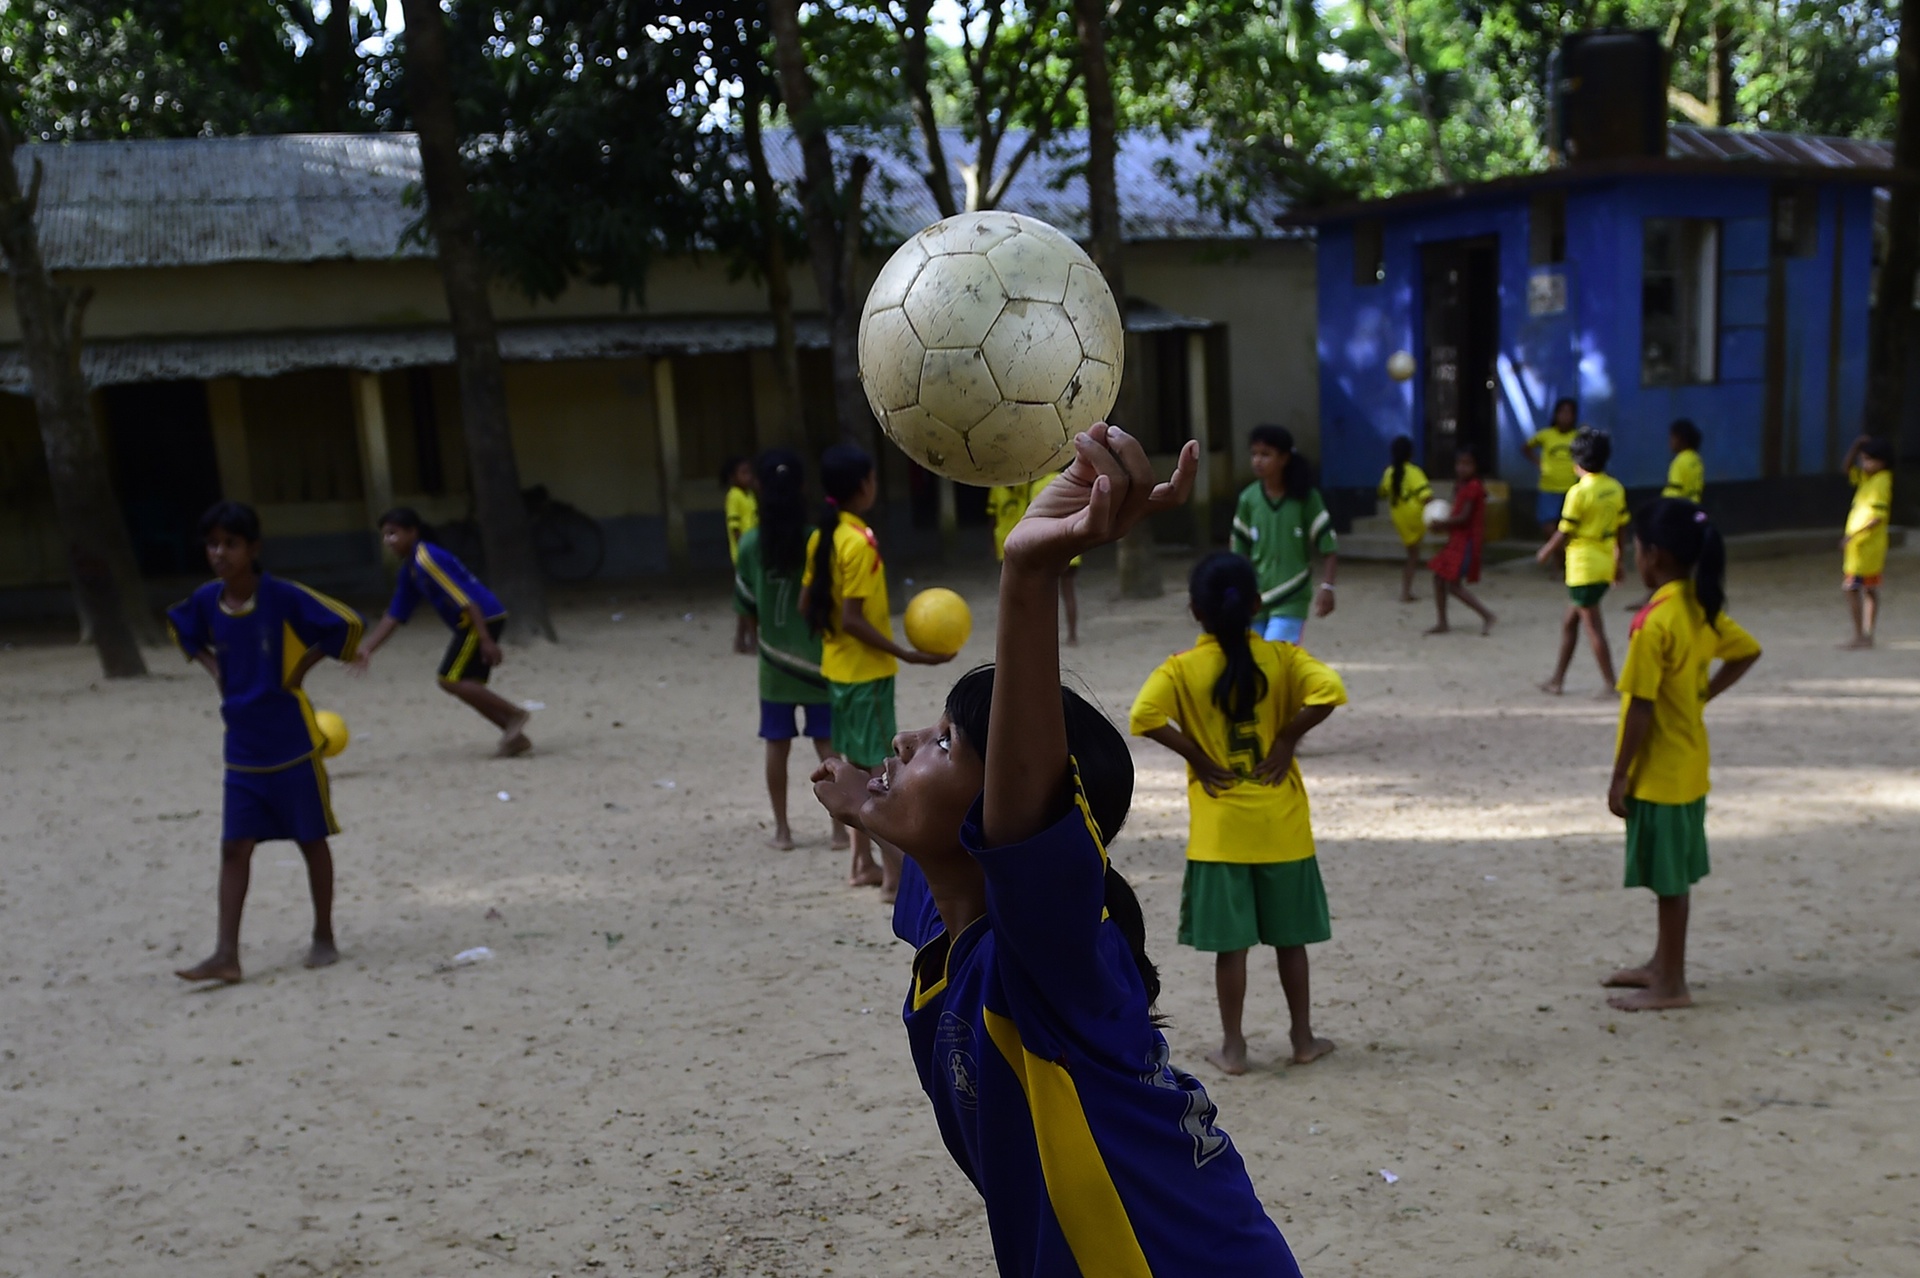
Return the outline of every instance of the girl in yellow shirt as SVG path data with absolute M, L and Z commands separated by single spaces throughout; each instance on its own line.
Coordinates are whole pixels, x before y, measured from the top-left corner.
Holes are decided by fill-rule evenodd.
M 1423 469 L 1412 462 L 1413 443 L 1410 437 L 1401 434 L 1390 443 L 1390 465 L 1383 474 L 1377 493 L 1387 504 L 1391 519 L 1406 551 L 1400 602 L 1415 602 L 1416 598 L 1412 591 L 1413 581 L 1422 564 L 1421 545 L 1427 534 L 1423 507 L 1434 497 L 1431 485 Z
M 1165 661 L 1144 684 L 1130 713 L 1130 731 L 1165 745 L 1188 761 L 1190 828 L 1179 937 L 1182 944 L 1213 953 L 1224 1042 L 1207 1059 L 1226 1074 L 1243 1074 L 1247 1067 L 1242 1017 L 1247 979 L 1247 951 L 1256 944 L 1274 945 L 1291 1019 L 1292 1062 L 1303 1065 L 1333 1050 L 1335 1044 L 1314 1034 L 1310 1018 L 1308 944 L 1330 940 L 1330 917 L 1314 847 L 1307 798 L 1295 752 L 1301 738 L 1347 700 L 1340 677 L 1295 644 L 1267 641 L 1250 630 L 1261 599 L 1252 563 L 1228 552 L 1203 558 L 1190 575 L 1190 609 L 1206 631 L 1191 649 Z
M 738 564 L 740 538 L 758 523 L 757 479 L 752 459 L 730 455 L 723 464 L 720 474 L 720 482 L 725 494 L 724 501 L 725 526 L 731 564 Z M 744 615 L 738 615 L 733 651 L 743 654 L 756 652 L 756 646 L 749 619 Z
M 1709 750 L 1703 706 L 1737 682 L 1760 656 L 1759 644 L 1724 611 L 1725 548 L 1720 536 L 1695 503 L 1664 497 L 1643 508 L 1634 519 L 1639 575 L 1654 595 L 1633 621 L 1620 683 L 1621 711 L 1608 807 L 1626 823 L 1625 887 L 1649 887 L 1658 897 L 1658 935 L 1653 957 L 1643 965 L 1616 971 L 1602 983 L 1631 990 L 1608 1000 L 1615 1009 L 1628 1011 L 1682 1008 L 1692 1003 L 1684 973 L 1691 886 L 1710 872 L 1704 822 L 1709 781 Z

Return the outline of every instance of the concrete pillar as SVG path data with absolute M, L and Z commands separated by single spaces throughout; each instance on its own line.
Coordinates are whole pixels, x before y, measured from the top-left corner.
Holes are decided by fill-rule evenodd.
M 218 378 L 207 381 L 206 388 L 210 422 L 222 495 L 226 500 L 253 503 L 249 449 L 246 436 L 240 384 L 237 378 Z
M 683 504 L 679 428 L 672 361 L 663 355 L 652 362 L 652 378 L 654 390 L 661 500 L 670 569 L 677 574 L 686 574 L 690 566 L 685 508 Z
M 359 441 L 363 480 L 363 495 L 369 523 L 394 505 L 394 496 L 388 434 L 379 374 L 358 370 L 349 370 L 350 393 Z
M 755 440 L 756 449 L 762 451 L 772 447 L 791 446 L 786 420 L 786 409 L 774 351 L 765 349 L 756 349 L 749 352 Z
M 1199 462 L 1191 501 L 1194 524 L 1193 544 L 1196 550 L 1204 551 L 1210 547 L 1213 527 L 1211 510 L 1214 497 L 1214 470 L 1210 423 L 1208 413 L 1208 374 L 1206 356 L 1206 332 L 1193 330 L 1187 337 L 1187 376 L 1189 392 L 1190 435 L 1200 443 Z

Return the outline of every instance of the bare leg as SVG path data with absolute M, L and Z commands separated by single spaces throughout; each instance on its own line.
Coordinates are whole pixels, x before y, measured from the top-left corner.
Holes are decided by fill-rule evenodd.
M 1607 999 L 1609 1006 L 1625 1011 L 1678 1009 L 1691 1006 L 1692 1001 L 1685 977 L 1685 947 L 1690 908 L 1690 894 L 1658 897 L 1658 939 L 1654 957 L 1648 966 L 1649 979 L 1643 988 Z
M 218 892 L 218 917 L 216 949 L 210 957 L 191 968 L 176 971 L 176 976 L 189 981 L 217 981 L 230 984 L 243 980 L 238 955 L 241 916 L 250 881 L 250 859 L 256 843 L 252 840 L 232 840 L 221 843 L 221 863 Z
M 1246 1073 L 1246 1044 L 1242 1028 L 1242 1021 L 1247 981 L 1247 950 L 1216 953 L 1216 988 L 1223 1031 L 1222 1047 L 1207 1055 L 1208 1061 L 1230 1076 Z
M 1309 986 L 1309 962 L 1306 946 L 1276 947 L 1277 962 L 1280 980 L 1290 1011 L 1290 1037 L 1293 1049 L 1292 1063 L 1306 1065 L 1336 1049 L 1333 1040 L 1315 1037 L 1311 1028 Z
M 750 654 L 756 651 L 752 630 L 752 622 L 746 615 L 736 614 L 736 629 L 733 644 L 733 651 L 738 654 Z
M 1077 570 L 1070 568 L 1060 577 L 1060 591 L 1066 627 L 1066 645 L 1077 646 L 1077 623 L 1078 615 L 1076 587 L 1075 582 Z
M 1878 588 L 1867 588 L 1860 593 L 1864 596 L 1863 608 L 1864 630 L 1864 646 L 1872 646 L 1877 622 L 1878 604 Z
M 1588 637 L 1590 647 L 1597 662 L 1603 679 L 1602 697 L 1610 696 L 1617 681 L 1611 657 L 1610 646 L 1605 632 L 1604 619 L 1599 606 L 1581 608 L 1579 612 Z
M 1563 619 L 1560 640 L 1554 672 L 1549 679 L 1540 685 L 1542 691 L 1556 695 L 1563 691 L 1565 676 L 1570 666 L 1577 641 L 1581 609 L 1570 606 Z
M 1424 633 L 1428 635 L 1447 634 L 1450 630 L 1447 612 L 1448 582 L 1436 572 L 1433 578 L 1433 595 L 1436 608 L 1436 624 Z
M 877 886 L 883 883 L 884 877 L 880 868 L 875 862 L 871 854 L 869 837 L 864 830 L 855 829 L 851 833 L 851 864 L 847 884 L 851 887 Z
M 322 839 L 298 844 L 306 865 L 315 918 L 311 947 L 304 964 L 308 969 L 329 966 L 339 960 L 333 934 L 331 916 L 334 871 L 328 841 Z
M 532 744 L 520 745 L 525 740 L 524 729 L 531 716 L 529 712 L 515 705 L 480 683 L 471 680 L 449 681 L 442 680 L 441 685 L 445 691 L 459 699 L 501 729 L 499 751 L 502 755 L 523 753 Z
M 1482 625 L 1481 636 L 1489 635 L 1497 619 L 1496 615 L 1471 593 L 1463 582 L 1454 582 L 1449 584 L 1449 590 L 1458 599 L 1465 604 L 1481 618 Z
M 766 841 L 768 846 L 780 850 L 792 850 L 794 844 L 788 819 L 788 764 L 791 747 L 791 740 L 765 740 L 765 777 L 775 824 L 775 834 Z
M 1407 548 L 1407 557 L 1403 569 L 1403 576 L 1400 602 L 1414 602 L 1417 598 L 1413 592 L 1413 583 L 1420 564 L 1420 548 L 1417 544 Z
M 849 839 L 847 829 L 837 821 L 832 821 L 831 826 L 830 847 L 836 850 L 843 850 L 849 847 Z M 823 762 L 833 756 L 829 739 L 816 738 L 813 742 L 818 759 Z

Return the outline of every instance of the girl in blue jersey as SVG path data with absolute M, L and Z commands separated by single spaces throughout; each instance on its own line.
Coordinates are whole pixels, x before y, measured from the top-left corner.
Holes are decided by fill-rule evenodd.
M 428 539 L 426 526 L 416 511 L 402 506 L 382 514 L 379 525 L 383 541 L 400 563 L 395 590 L 388 610 L 368 636 L 354 669 L 364 674 L 372 656 L 398 626 L 406 623 L 422 600 L 427 601 L 453 633 L 437 673 L 441 688 L 470 706 L 501 730 L 496 752 L 502 756 L 520 755 L 533 747 L 524 730 L 531 713 L 486 687 L 491 669 L 505 661 L 498 642 L 507 622 L 507 612 L 499 600 L 455 555 Z
M 217 578 L 168 610 L 169 630 L 183 654 L 208 669 L 221 693 L 226 766 L 217 945 L 209 959 L 175 974 L 188 981 L 240 982 L 239 928 L 250 876 L 250 856 L 258 841 L 295 840 L 305 860 L 316 917 L 307 967 L 327 966 L 338 959 L 331 923 L 333 869 L 327 837 L 337 833 L 321 752 L 324 741 L 302 687 L 305 676 L 321 659 L 352 660 L 362 633 L 362 618 L 347 606 L 298 584 L 274 577 L 257 568 L 261 530 L 256 512 L 239 502 L 221 502 L 208 511 L 201 522 L 209 563 Z
M 894 756 L 872 774 L 835 759 L 815 774 L 816 794 L 834 816 L 901 847 L 907 856 L 894 916 L 895 931 L 917 949 L 904 1014 L 913 1057 L 947 1147 L 984 1198 L 1000 1274 L 1009 1278 L 1278 1278 L 1299 1273 L 1287 1245 L 1258 1201 L 1241 1159 L 1198 1080 L 1172 1067 L 1152 1010 L 1159 979 L 1146 955 L 1140 906 L 1104 851 L 1128 814 L 1133 768 L 1124 738 L 1095 708 L 1060 685 L 1056 585 L 1074 556 L 1119 538 L 1144 517 L 1185 501 L 1197 466 L 1197 445 L 1188 444 L 1169 483 L 1157 485 L 1141 445 L 1103 423 L 1076 438 L 1077 459 L 1034 502 L 1006 541 L 997 638 L 998 666 L 970 672 L 955 685 L 937 724 L 896 736 Z

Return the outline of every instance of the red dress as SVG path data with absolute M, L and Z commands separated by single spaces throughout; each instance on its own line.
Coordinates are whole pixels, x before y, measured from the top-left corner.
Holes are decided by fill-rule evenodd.
M 1477 476 L 1457 485 L 1450 514 L 1451 518 L 1467 517 L 1467 522 L 1450 530 L 1448 544 L 1430 562 L 1429 566 L 1434 573 L 1448 581 L 1473 583 L 1479 580 L 1483 537 L 1486 491 Z

